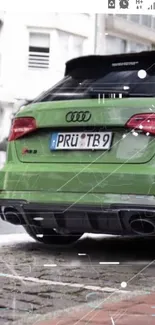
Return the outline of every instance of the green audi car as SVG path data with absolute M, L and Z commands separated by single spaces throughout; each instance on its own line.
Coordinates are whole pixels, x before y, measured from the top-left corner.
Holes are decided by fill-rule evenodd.
M 7 146 L 7 159 L 5 165 L 0 172 L 0 203 L 1 219 L 16 225 L 23 225 L 30 236 L 43 243 L 50 244 L 70 244 L 76 241 L 85 233 L 98 233 L 118 235 L 141 236 L 155 235 L 155 51 L 146 52 L 99 56 L 95 55 L 79 57 L 66 62 L 65 76 L 60 82 L 21 108 L 13 119 Z

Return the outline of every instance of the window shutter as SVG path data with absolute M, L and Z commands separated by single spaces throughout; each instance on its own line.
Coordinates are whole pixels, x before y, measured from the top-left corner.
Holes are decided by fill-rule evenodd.
M 28 67 L 31 68 L 43 69 L 47 69 L 49 68 L 50 50 L 50 36 L 49 34 L 37 33 L 30 33 L 29 44 L 29 50 Z

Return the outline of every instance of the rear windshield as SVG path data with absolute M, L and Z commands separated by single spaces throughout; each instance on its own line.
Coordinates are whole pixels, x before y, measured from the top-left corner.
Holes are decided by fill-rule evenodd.
M 146 68 L 145 64 L 140 67 L 137 61 L 132 64 L 113 64 L 109 67 L 94 66 L 88 68 L 74 69 L 66 76 L 56 85 L 36 98 L 33 102 L 42 102 L 63 100 L 86 99 L 96 98 L 100 96 L 109 97 L 113 97 L 114 94 L 116 98 L 119 96 L 126 97 L 155 97 L 155 72 L 154 63 L 150 68 Z

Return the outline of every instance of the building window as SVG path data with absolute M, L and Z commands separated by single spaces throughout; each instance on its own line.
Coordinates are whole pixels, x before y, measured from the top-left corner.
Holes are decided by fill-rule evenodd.
M 150 15 L 142 15 L 142 19 L 141 17 L 142 21 L 142 25 L 144 25 L 151 28 L 152 24 L 152 16 Z
M 118 17 L 126 20 L 128 17 L 126 14 L 116 14 L 116 17 Z
M 111 35 L 107 35 L 106 38 L 106 53 L 109 54 L 116 54 L 125 53 L 126 51 L 126 40 Z
M 132 14 L 133 15 L 129 15 L 129 20 L 131 21 L 139 24 L 140 22 L 140 15 Z
M 59 30 L 58 33 L 59 51 L 59 55 L 61 55 L 62 61 L 65 62 L 70 59 L 75 57 L 82 56 L 83 52 L 83 48 L 85 37 L 80 36 Z
M 29 68 L 42 69 L 47 69 L 49 68 L 50 54 L 50 34 L 40 33 L 30 33 L 29 36 L 29 49 L 28 66 Z
M 151 46 L 150 44 L 150 46 L 145 44 L 137 43 L 132 41 L 128 41 L 127 44 L 127 52 L 139 52 L 143 51 L 150 50 Z

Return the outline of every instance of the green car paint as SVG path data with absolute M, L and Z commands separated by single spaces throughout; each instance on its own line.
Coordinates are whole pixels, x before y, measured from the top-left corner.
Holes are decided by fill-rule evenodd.
M 71 207 L 83 205 L 87 208 L 94 206 L 102 207 L 115 204 L 119 205 L 126 204 L 130 209 L 130 205 L 150 207 L 154 208 L 155 202 L 155 132 L 149 132 L 149 126 L 147 133 L 142 129 L 136 129 L 129 127 L 128 123 L 134 115 L 143 114 L 151 114 L 155 112 L 155 98 L 152 96 L 132 96 L 128 95 L 123 98 L 110 98 L 54 100 L 52 101 L 33 102 L 22 108 L 16 115 L 16 119 L 25 117 L 30 118 L 34 118 L 37 126 L 35 132 L 29 133 L 12 141 L 8 141 L 7 154 L 7 159 L 4 167 L 0 172 L 0 201 L 4 199 L 9 204 L 9 200 L 14 200 L 18 202 L 23 199 L 26 203 L 45 204 L 51 204 L 61 206 L 65 204 Z M 89 132 L 87 130 L 103 132 L 112 132 L 112 138 L 110 149 L 106 150 L 56 150 L 52 151 L 50 147 L 52 134 L 55 132 Z M 71 122 L 67 122 L 66 115 L 70 112 L 90 112 L 90 117 L 89 121 Z M 115 225 L 111 226 L 111 232 L 113 232 Z
M 20 191 L 33 200 L 33 193 L 35 193 L 36 201 L 41 200 L 40 196 L 43 191 L 43 197 L 51 193 L 54 197 L 58 195 L 60 202 L 66 202 L 66 196 L 64 200 L 64 193 L 68 193 L 69 197 L 69 202 L 73 202 L 76 194 L 78 198 L 85 193 L 87 198 L 91 194 L 91 202 L 95 203 L 98 202 L 97 196 L 99 195 L 101 202 L 105 202 L 106 196 L 102 198 L 102 194 L 122 194 L 134 194 L 153 195 L 155 192 L 154 177 L 155 163 L 155 141 L 153 136 L 141 135 L 137 137 L 131 134 L 130 130 L 126 130 L 124 126 L 131 116 L 138 113 L 149 112 L 154 103 L 154 99 L 140 98 L 136 99 L 128 99 L 106 100 L 105 103 L 100 104 L 95 100 L 81 100 L 73 102 L 57 102 L 34 104 L 25 107 L 16 117 L 29 116 L 35 117 L 38 128 L 43 127 L 48 128 L 44 132 L 32 135 L 8 143 L 7 161 L 1 173 L 0 184 L 1 191 L 0 198 L 4 198 L 6 193 L 14 192 L 13 196 L 20 199 Z M 92 115 L 92 120 L 84 124 L 85 128 L 91 123 L 97 125 L 106 124 L 113 133 L 113 141 L 111 150 L 102 152 L 70 152 L 66 153 L 62 152 L 51 152 L 49 148 L 49 143 L 52 132 L 49 130 L 49 126 L 67 126 L 64 117 L 69 110 L 73 110 L 80 111 L 88 107 Z M 22 154 L 22 149 L 27 147 L 31 149 L 37 150 L 37 154 Z M 49 202 L 54 199 L 49 196 Z M 38 191 L 38 200 L 36 196 Z

